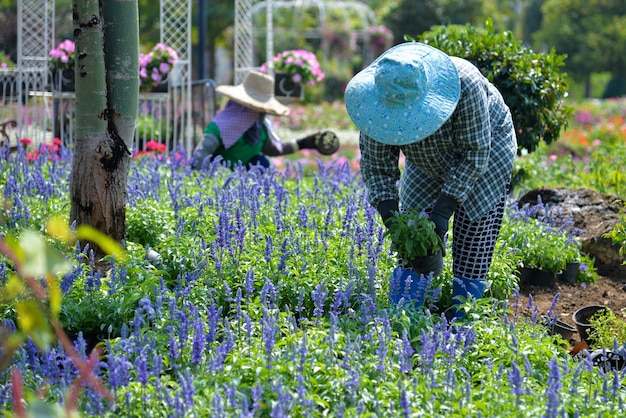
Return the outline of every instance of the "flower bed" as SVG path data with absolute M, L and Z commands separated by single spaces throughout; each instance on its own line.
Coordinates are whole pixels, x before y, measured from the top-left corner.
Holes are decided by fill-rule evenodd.
M 49 405 L 76 405 L 84 416 L 143 416 L 149 410 L 157 416 L 319 416 L 326 415 L 429 416 L 562 416 L 576 410 L 581 416 L 620 416 L 624 401 L 623 374 L 600 371 L 589 358 L 573 358 L 558 335 L 552 335 L 534 318 L 522 318 L 518 313 L 522 304 L 533 305 L 516 295 L 515 253 L 504 239 L 498 243 L 489 279 L 491 298 L 482 299 L 468 311 L 468 323 L 450 328 L 441 316 L 432 314 L 435 308 L 446 308 L 450 295 L 450 259 L 428 298 L 429 311 L 390 307 L 388 300 L 388 279 L 396 263 L 377 213 L 368 205 L 361 177 L 338 159 L 319 163 L 317 171 L 305 173 L 300 166 L 288 163 L 283 171 L 231 171 L 215 165 L 201 173 L 192 171 L 183 155 L 173 153 L 168 157 L 145 155 L 132 163 L 128 181 L 126 257 L 112 260 L 110 273 L 104 276 L 93 268 L 88 248 L 59 240 L 61 228 L 48 221 L 53 214 L 67 221 L 72 156 L 62 146 L 51 160 L 43 152 L 30 163 L 24 152 L 0 159 L 0 180 L 5 198 L 0 234 L 19 257 L 9 260 L 5 246 L 0 262 L 1 357 L 11 353 L 7 341 L 16 344 L 16 351 L 0 374 L 0 410 L 17 412 L 21 404 L 11 402 L 23 382 L 26 408 L 33 410 L 38 395 Z M 60 309 L 59 318 L 79 353 L 75 358 L 53 340 L 44 318 L 26 315 L 34 300 L 22 279 L 29 272 L 45 277 L 51 310 Z M 75 366 L 80 358 L 86 370 L 93 370 L 92 383 L 85 384 Z M 115 401 L 109 400 L 91 384 L 97 379 Z M 87 358 L 94 345 L 102 348 L 104 356 Z M 38 263 L 42 256 L 35 248 L 45 249 L 47 263 Z M 511 295 L 516 302 L 510 306 L 499 303 Z M 519 215 L 532 216 L 530 207 Z

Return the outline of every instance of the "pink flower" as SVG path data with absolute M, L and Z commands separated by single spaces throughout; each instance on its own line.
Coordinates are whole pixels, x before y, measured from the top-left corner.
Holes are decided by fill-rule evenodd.
M 167 74 L 170 70 L 171 67 L 170 66 L 168 63 L 161 63 L 159 66 L 159 71 L 163 74 Z
M 293 82 L 297 84 L 301 82 L 302 80 L 302 76 L 300 74 L 296 73 L 291 78 Z

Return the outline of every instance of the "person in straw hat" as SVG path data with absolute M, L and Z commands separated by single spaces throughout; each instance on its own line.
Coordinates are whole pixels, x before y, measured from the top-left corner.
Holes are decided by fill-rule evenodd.
M 258 164 L 266 168 L 271 165 L 266 156 L 278 156 L 294 153 L 302 149 L 317 149 L 321 154 L 329 155 L 337 151 L 339 143 L 336 135 L 330 131 L 318 132 L 292 142 L 283 143 L 273 131 L 265 115 L 284 116 L 289 114 L 289 108 L 280 103 L 274 96 L 274 79 L 266 74 L 251 69 L 240 85 L 225 85 L 216 87 L 216 91 L 229 98 L 225 106 L 213 119 L 205 129 L 202 141 L 195 148 L 192 157 L 192 168 L 199 169 L 217 157 L 231 167 L 240 164 L 249 168 Z
M 360 131 L 361 170 L 371 204 L 376 207 L 388 228 L 393 222 L 394 216 L 401 211 L 417 209 L 426 213 L 445 245 L 450 220 L 454 214 L 452 235 L 453 283 L 453 303 L 450 318 L 462 318 L 461 303 L 467 299 L 482 297 L 505 207 L 517 148 L 515 132 L 510 112 L 498 90 L 467 60 L 449 56 L 436 48 L 417 42 L 406 42 L 390 48 L 350 80 L 345 92 L 345 103 L 349 115 Z M 440 252 L 422 260 L 402 260 L 392 277 L 403 282 L 410 275 L 415 282 L 424 281 L 426 276 L 442 272 L 444 252 Z M 406 164 L 402 179 L 398 164 L 400 152 L 404 153 Z M 423 295 L 410 295 L 414 298 L 423 300 Z

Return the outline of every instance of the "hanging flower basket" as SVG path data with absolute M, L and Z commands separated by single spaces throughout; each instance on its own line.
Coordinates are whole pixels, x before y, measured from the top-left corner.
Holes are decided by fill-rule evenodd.
M 56 71 L 55 80 L 55 87 L 58 91 L 67 92 L 75 92 L 75 74 L 74 70 L 64 69 L 60 69 Z
M 316 85 L 324 79 L 325 74 L 322 70 L 315 54 L 306 50 L 287 50 L 279 53 L 272 58 L 271 62 L 273 66 L 275 74 L 275 97 L 280 100 L 300 100 L 304 98 L 304 87 Z M 260 68 L 260 72 L 268 73 L 268 63 L 264 63 Z
M 293 100 L 304 100 L 304 89 L 302 84 L 294 83 L 290 75 L 281 72 L 275 74 L 274 94 L 276 98 L 280 99 Z

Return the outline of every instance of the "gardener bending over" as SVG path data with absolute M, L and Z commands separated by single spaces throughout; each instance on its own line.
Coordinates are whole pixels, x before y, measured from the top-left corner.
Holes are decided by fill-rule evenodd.
M 361 170 L 371 204 L 377 208 L 385 224 L 389 226 L 401 206 L 403 211 L 416 209 L 425 211 L 444 243 L 450 219 L 454 213 L 452 250 L 454 279 L 453 288 L 453 302 L 455 306 L 468 297 L 481 298 L 486 286 L 485 279 L 489 270 L 505 207 L 517 145 L 510 112 L 498 90 L 468 61 L 447 55 L 438 49 L 416 42 L 408 42 L 390 48 L 350 81 L 345 91 L 345 101 L 349 115 L 360 130 Z M 397 184 L 400 179 L 398 160 L 401 150 L 406 159 L 406 166 L 398 192 Z M 440 267 L 418 272 L 418 276 L 441 271 L 443 253 L 433 255 Z M 454 317 L 461 317 L 462 313 L 453 307 Z M 409 260 L 411 265 L 420 265 L 422 260 Z
M 289 108 L 280 103 L 274 96 L 274 80 L 268 75 L 252 70 L 246 76 L 242 84 L 231 86 L 218 86 L 216 90 L 230 99 L 225 106 L 206 127 L 202 141 L 195 148 L 192 158 L 192 169 L 200 169 L 207 162 L 219 156 L 224 162 L 232 167 L 240 163 L 248 168 L 257 165 L 267 168 L 271 165 L 266 156 L 270 157 L 291 154 L 303 149 L 317 149 L 321 154 L 330 155 L 337 151 L 339 143 L 336 135 L 330 131 L 319 132 L 292 142 L 283 143 L 273 131 L 269 122 L 265 119 L 265 115 L 284 116 L 289 114 Z

